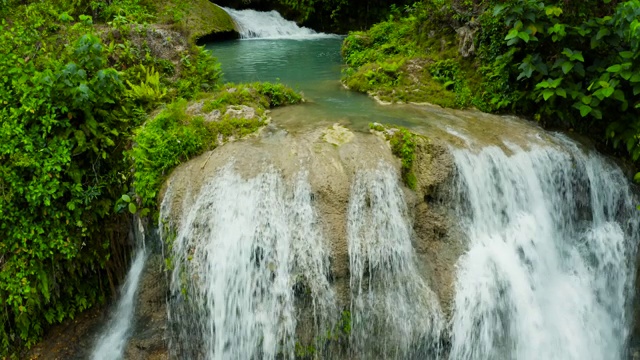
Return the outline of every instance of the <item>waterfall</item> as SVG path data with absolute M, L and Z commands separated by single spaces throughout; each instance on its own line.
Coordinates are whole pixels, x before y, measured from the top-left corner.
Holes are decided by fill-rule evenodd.
M 347 232 L 350 264 L 351 312 L 352 319 L 351 348 L 356 358 L 364 359 L 383 358 L 391 359 L 430 358 L 437 356 L 437 341 L 444 325 L 443 318 L 436 298 L 419 273 L 411 240 L 413 231 L 409 221 L 409 215 L 395 169 L 381 164 L 378 169 L 359 173 L 353 183 L 348 211 Z
M 636 246 L 638 239 L 638 213 L 635 207 L 637 201 L 620 169 L 597 154 L 586 153 L 561 135 L 553 135 L 554 144 L 525 149 L 510 145 L 507 152 L 497 147 L 488 147 L 476 152 L 469 150 L 453 150 L 457 170 L 455 210 L 468 239 L 468 252 L 459 260 L 452 330 L 451 360 L 508 359 L 530 360 L 537 359 L 624 359 L 630 326 L 630 303 L 633 290 Z
M 136 217 L 137 223 L 137 229 L 134 230 L 135 237 L 140 245 L 136 252 L 136 256 L 128 273 L 122 289 L 121 297 L 118 301 L 115 313 L 95 345 L 91 356 L 93 360 L 111 360 L 123 358 L 123 354 L 130 334 L 129 330 L 131 326 L 135 308 L 135 297 L 147 255 L 144 243 L 144 228 L 139 218 Z
M 253 10 L 236 10 L 228 8 L 222 8 L 234 19 L 238 31 L 242 39 L 295 39 L 302 40 L 318 38 L 337 37 L 337 35 L 318 33 L 311 29 L 298 26 L 295 22 L 284 19 L 277 11 L 262 12 Z
M 331 323 L 330 317 L 336 314 L 334 294 L 327 279 L 329 251 L 319 228 L 317 216 L 313 208 L 312 195 L 305 174 L 301 172 L 290 187 L 286 184 L 281 174 L 271 169 L 254 178 L 244 179 L 227 166 L 221 170 L 213 180 L 203 186 L 192 201 L 185 202 L 180 218 L 172 222 L 170 214 L 163 211 L 161 216 L 173 230 L 173 235 L 164 235 L 170 238 L 171 274 L 171 299 L 169 305 L 169 315 L 173 334 L 170 350 L 176 358 L 233 359 L 259 359 L 294 358 L 297 326 L 311 326 L 316 334 L 324 334 Z M 296 301 L 301 297 L 309 298 L 314 316 L 313 324 L 297 324 Z

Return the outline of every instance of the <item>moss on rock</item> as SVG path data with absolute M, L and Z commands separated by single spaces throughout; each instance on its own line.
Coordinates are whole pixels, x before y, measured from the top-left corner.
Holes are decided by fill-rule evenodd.
M 336 146 L 341 146 L 350 141 L 354 138 L 354 134 L 349 130 L 343 126 L 338 124 L 334 124 L 333 126 L 323 131 L 322 139 L 327 142 Z
M 179 0 L 168 0 L 160 5 L 158 11 L 160 15 L 160 20 L 165 23 L 172 24 L 176 30 L 180 31 L 188 38 L 190 43 L 194 44 L 200 39 L 233 38 L 238 36 L 235 23 L 229 14 L 217 5 L 207 0 L 193 0 L 189 1 Z
M 344 72 L 343 83 L 350 89 L 368 94 L 381 103 L 429 103 L 448 108 L 464 108 L 476 106 L 480 79 L 479 65 L 476 60 L 465 58 L 460 54 L 455 32 L 448 26 L 429 20 L 435 16 L 432 9 L 418 7 L 411 16 L 390 19 L 375 25 L 366 32 L 352 32 L 344 41 L 342 48 L 342 55 L 348 67 Z

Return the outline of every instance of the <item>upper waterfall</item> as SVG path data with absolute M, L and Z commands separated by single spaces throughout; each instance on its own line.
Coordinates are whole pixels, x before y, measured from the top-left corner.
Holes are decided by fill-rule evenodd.
M 318 38 L 337 37 L 337 35 L 330 34 L 318 33 L 311 29 L 298 26 L 295 22 L 284 19 L 277 11 L 262 12 L 253 10 L 238 10 L 222 7 L 234 20 L 237 26 L 237 29 L 242 39 L 295 39 L 300 40 Z

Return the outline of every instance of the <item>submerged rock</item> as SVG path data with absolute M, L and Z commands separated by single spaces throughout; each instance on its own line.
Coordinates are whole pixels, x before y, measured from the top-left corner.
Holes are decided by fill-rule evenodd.
M 338 124 L 334 124 L 333 126 L 325 130 L 323 133 L 322 139 L 327 142 L 334 145 L 339 146 L 343 145 L 350 141 L 354 138 L 354 134 L 346 128 Z

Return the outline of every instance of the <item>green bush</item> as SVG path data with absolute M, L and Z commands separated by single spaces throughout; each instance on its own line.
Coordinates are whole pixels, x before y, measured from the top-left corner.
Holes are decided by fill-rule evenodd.
M 493 16 L 506 25 L 506 30 L 489 26 L 488 30 L 497 32 L 491 39 L 502 37 L 498 45 L 484 45 L 496 49 L 503 49 L 503 53 L 492 61 L 493 68 L 503 69 L 508 77 L 510 85 L 502 90 L 495 88 L 492 103 L 511 107 L 547 123 L 560 124 L 596 136 L 606 136 L 615 148 L 623 146 L 635 161 L 640 158 L 640 115 L 638 98 L 640 87 L 640 1 L 632 0 L 618 3 L 589 1 L 579 5 L 556 2 L 523 1 L 496 5 L 492 10 Z M 510 96 L 505 92 L 516 92 Z M 487 49 L 486 53 L 496 52 Z
M 137 130 L 134 137 L 135 147 L 129 152 L 134 169 L 134 188 L 145 215 L 155 209 L 157 195 L 168 174 L 178 165 L 206 151 L 216 148 L 219 140 L 224 141 L 231 137 L 240 138 L 254 132 L 265 124 L 264 110 L 271 107 L 301 102 L 301 96 L 282 84 L 256 83 L 247 85 L 226 84 L 217 91 L 202 99 L 202 110 L 205 114 L 215 110 L 221 111 L 220 120 L 205 122 L 202 117 L 187 114 L 186 110 L 189 104 L 186 100 L 180 99 L 170 104 L 155 117 Z M 254 106 L 258 117 L 252 119 L 236 118 L 223 115 L 228 105 L 242 105 Z
M 54 13 L 49 4 L 35 3 L 13 10 L 14 20 L 10 26 L 4 19 L 0 28 L 0 91 L 0 159 L 0 297 L 1 327 L 0 334 L 0 357 L 12 353 L 16 346 L 32 346 L 48 325 L 70 318 L 103 298 L 98 274 L 109 258 L 107 229 L 114 224 L 111 220 L 113 201 L 122 192 L 122 141 L 136 124 L 121 109 L 131 107 L 124 93 L 125 87 L 119 73 L 107 65 L 105 48 L 98 37 L 90 32 L 74 37 L 91 22 L 85 16 L 79 25 L 67 33 L 70 44 L 63 51 L 40 43 L 54 31 L 65 26 L 57 22 L 59 17 L 52 15 L 46 23 L 46 14 Z M 32 27 L 40 22 L 44 28 Z
M 215 90 L 218 82 L 222 74 L 220 65 L 212 55 L 210 51 L 206 50 L 202 47 L 195 46 L 191 53 L 187 54 L 181 59 L 182 71 L 181 77 L 176 84 L 179 96 L 188 99 L 193 98 L 200 93 Z

